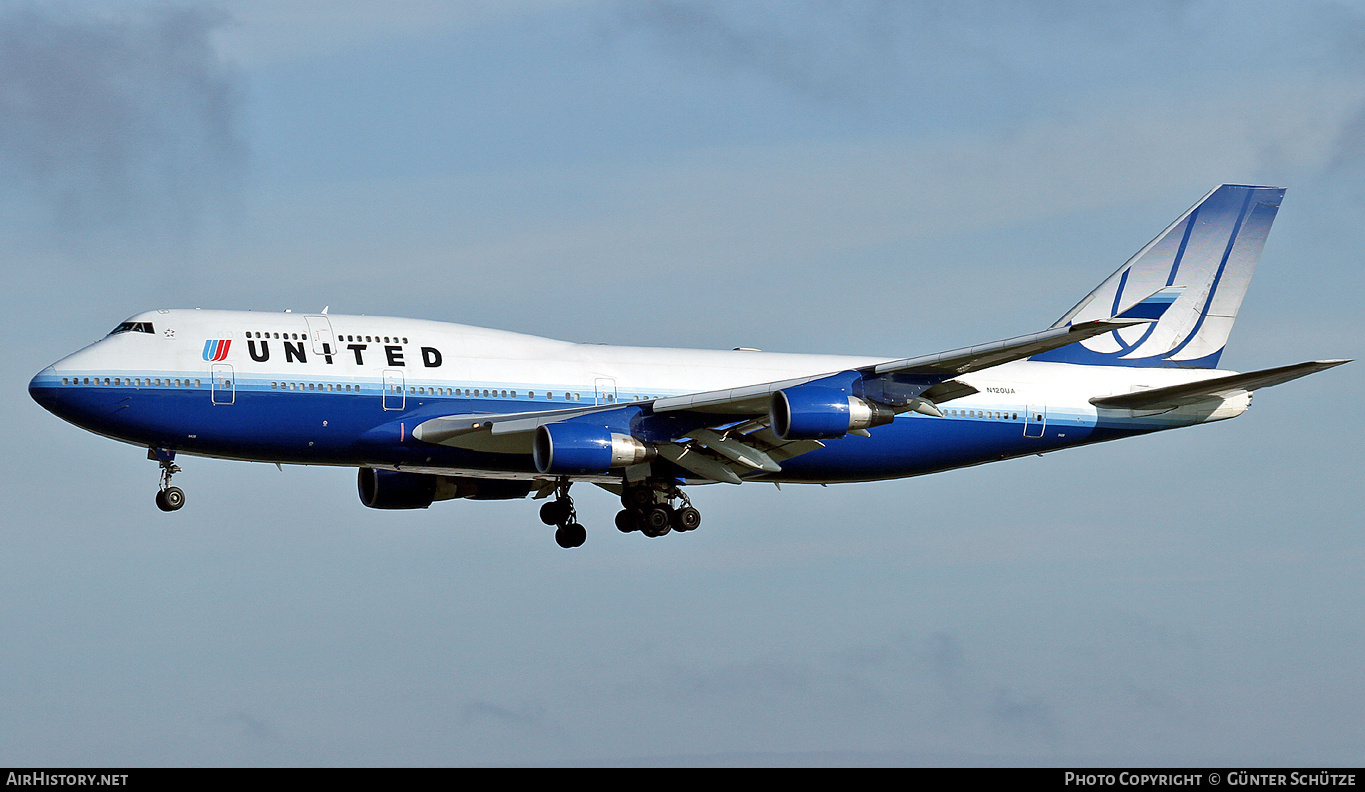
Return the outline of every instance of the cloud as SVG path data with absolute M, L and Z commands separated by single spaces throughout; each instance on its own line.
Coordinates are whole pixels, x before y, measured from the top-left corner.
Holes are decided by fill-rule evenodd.
M 0 185 L 5 193 L 6 222 L 41 225 L 61 235 L 123 229 L 139 236 L 191 232 L 210 210 L 230 197 L 245 165 L 246 147 L 239 128 L 242 91 L 235 74 L 215 55 L 209 34 L 229 20 L 209 7 L 132 9 L 108 15 L 33 4 L 0 10 Z
M 273 741 L 278 739 L 275 729 L 269 722 L 245 711 L 237 710 L 226 714 L 221 717 L 222 722 L 233 728 L 240 736 L 259 741 Z
M 1126 3 L 1048 2 L 1001 4 L 989 2 L 942 3 L 937 0 L 816 0 L 798 6 L 767 0 L 722 3 L 711 0 L 621 0 L 613 5 L 609 30 L 614 35 L 644 35 L 677 59 L 707 65 L 723 73 L 753 74 L 795 94 L 822 100 L 861 101 L 932 86 L 955 72 L 971 74 L 970 81 L 1013 84 L 1053 64 L 1060 53 L 1111 53 L 1143 49 L 1136 41 L 1155 38 L 1167 44 L 1198 32 L 1191 25 L 1190 3 L 1180 0 L 1135 8 Z
M 708 62 L 725 71 L 743 71 L 758 74 L 791 91 L 819 98 L 848 98 L 858 93 L 867 82 L 864 72 L 873 65 L 872 53 L 887 52 L 885 47 L 867 46 L 875 41 L 877 32 L 889 29 L 869 22 L 880 13 L 885 4 L 859 4 L 846 7 L 840 3 L 813 6 L 818 16 L 837 11 L 827 22 L 838 20 L 853 21 L 858 30 L 844 36 L 834 35 L 826 24 L 813 29 L 795 20 L 790 8 L 775 9 L 753 4 L 743 5 L 736 14 L 734 5 L 670 0 L 651 0 L 647 2 L 625 2 L 615 7 L 615 18 L 623 30 L 649 33 L 664 47 L 680 57 Z
M 988 711 L 995 722 L 1020 736 L 1029 737 L 1039 737 L 1054 740 L 1058 734 L 1052 707 L 1040 696 L 1022 696 L 1007 687 L 994 688 Z
M 1346 81 L 1286 81 L 1210 98 L 1155 93 L 1119 106 L 1101 106 L 1078 118 L 1046 118 L 997 132 L 959 135 L 949 139 L 875 139 L 867 142 L 803 141 L 762 146 L 740 145 L 685 153 L 667 161 L 628 161 L 522 174 L 507 178 L 443 183 L 422 205 L 437 206 L 468 201 L 467 214 L 504 200 L 522 205 L 536 201 L 535 224 L 516 229 L 461 229 L 461 253 L 479 261 L 516 262 L 583 252 L 584 261 L 636 261 L 642 251 L 725 268 L 731 259 L 785 261 L 805 251 L 826 249 L 852 237 L 867 245 L 940 236 L 981 227 L 997 227 L 1155 198 L 1192 203 L 1211 186 L 1223 181 L 1284 178 L 1286 172 L 1318 172 L 1333 156 L 1339 131 L 1365 102 L 1365 88 Z M 409 186 L 368 183 L 357 186 L 357 201 L 392 192 L 388 204 L 413 193 Z M 592 212 L 554 202 L 562 190 L 572 187 L 582 193 Z M 387 217 L 376 221 L 375 234 L 402 218 Z M 1188 184 L 1186 195 L 1171 195 L 1171 184 Z M 307 220 L 290 215 L 286 221 L 292 227 Z M 328 185 L 328 197 L 338 201 L 336 189 Z M 441 226 L 424 216 L 422 226 Z
M 233 62 L 254 66 L 325 57 L 402 40 L 413 41 L 489 23 L 534 16 L 575 4 L 576 0 L 411 0 L 399 3 L 376 0 L 218 0 L 239 24 L 217 30 L 216 41 Z
M 464 721 L 481 720 L 489 720 L 500 723 L 521 726 L 527 726 L 541 729 L 547 726 L 546 708 L 542 705 L 524 705 L 519 708 L 512 708 L 493 702 L 481 699 L 470 699 L 465 701 L 460 708 Z

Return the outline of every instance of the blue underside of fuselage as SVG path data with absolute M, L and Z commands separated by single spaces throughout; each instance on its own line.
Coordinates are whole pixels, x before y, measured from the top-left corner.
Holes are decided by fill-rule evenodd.
M 412 429 L 426 419 L 455 414 L 499 414 L 546 409 L 543 401 L 457 397 L 407 396 L 402 410 L 385 410 L 379 394 L 237 391 L 229 404 L 214 404 L 205 388 L 99 387 L 47 385 L 35 379 L 29 390 L 35 400 L 61 418 L 99 434 L 144 447 L 169 449 L 185 454 L 282 463 L 352 466 L 428 467 L 521 474 L 536 473 L 530 454 L 495 454 L 426 443 L 411 438 Z M 753 477 L 762 480 L 822 482 L 863 481 L 912 476 L 1148 432 L 1162 427 L 1129 424 L 1104 426 L 1082 416 L 1049 415 L 1046 425 L 1027 427 L 1022 420 L 975 418 L 937 418 L 907 412 L 890 424 L 870 430 L 871 437 L 850 436 L 825 442 L 824 448 L 782 462 L 782 473 Z M 690 474 L 657 459 L 655 473 L 689 478 Z

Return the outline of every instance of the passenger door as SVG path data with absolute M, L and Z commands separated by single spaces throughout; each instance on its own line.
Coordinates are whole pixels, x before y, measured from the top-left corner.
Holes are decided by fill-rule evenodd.
M 615 380 L 611 378 L 598 378 L 594 379 L 596 401 L 596 405 L 612 404 L 616 402 L 617 398 Z
M 333 355 L 335 347 L 329 319 L 322 315 L 310 315 L 304 317 L 306 321 L 313 352 L 319 355 Z
M 403 372 L 398 370 L 385 369 L 384 376 L 383 410 L 403 410 L 405 406 L 405 382 Z
M 216 405 L 232 405 L 235 401 L 234 368 L 229 364 L 213 364 L 210 381 L 212 403 Z

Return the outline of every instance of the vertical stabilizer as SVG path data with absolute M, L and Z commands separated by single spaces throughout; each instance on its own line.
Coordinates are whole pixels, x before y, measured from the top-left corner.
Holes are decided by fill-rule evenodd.
M 1034 360 L 1113 366 L 1216 368 L 1284 193 L 1284 188 L 1224 184 L 1215 188 L 1053 325 L 1057 327 L 1124 314 L 1160 293 L 1169 303 L 1157 321 L 1146 325 L 1129 327 L 1035 356 Z

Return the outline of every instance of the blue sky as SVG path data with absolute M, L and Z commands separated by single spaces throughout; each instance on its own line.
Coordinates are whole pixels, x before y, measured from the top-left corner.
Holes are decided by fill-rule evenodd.
M 153 507 L 156 467 L 140 451 L 68 427 L 27 399 L 28 378 L 133 313 L 157 307 L 330 310 L 457 321 L 582 341 L 910 356 L 1043 329 L 1216 183 L 1273 183 L 1289 189 L 1223 362 L 1236 370 L 1360 355 L 1365 145 L 1365 7 L 1358 3 L 812 3 L 529 0 L 508 3 L 224 2 L 208 3 L 0 3 L 0 261 L 10 333 L 3 354 L 7 504 L 0 522 L 0 763 L 29 765 L 1054 764 L 1359 764 L 1364 757 L 1362 463 L 1359 363 L 1261 393 L 1238 421 L 911 480 L 830 487 L 697 487 L 702 529 L 653 541 L 611 529 L 614 497 L 574 490 L 590 539 L 574 553 L 557 548 L 527 502 L 447 502 L 418 513 L 373 513 L 356 501 L 353 471 L 189 459 L 178 479 L 189 505 L 171 517 Z

